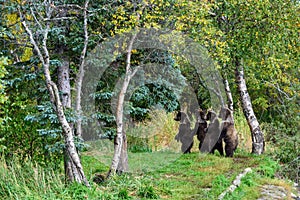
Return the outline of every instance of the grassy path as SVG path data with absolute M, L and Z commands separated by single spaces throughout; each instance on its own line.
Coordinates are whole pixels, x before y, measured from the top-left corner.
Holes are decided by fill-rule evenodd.
M 275 178 L 276 171 L 278 168 L 278 164 L 267 156 L 256 156 L 242 152 L 238 152 L 234 158 L 226 158 L 215 155 L 208 155 L 195 153 L 184 155 L 167 152 L 144 152 L 140 153 L 129 153 L 129 161 L 131 170 L 129 174 L 122 176 L 115 177 L 111 180 L 102 183 L 96 187 L 101 188 L 106 199 L 181 199 L 217 199 L 219 195 L 231 185 L 236 176 L 242 172 L 246 167 L 252 167 L 252 172 L 248 173 L 241 181 L 241 185 L 233 193 L 229 193 L 225 195 L 224 199 L 257 199 L 261 197 L 261 189 L 263 185 L 270 184 L 282 187 L 290 193 L 292 186 L 286 182 Z M 105 175 L 108 169 L 109 161 L 107 163 L 108 156 L 95 151 L 89 151 L 84 153 L 84 165 L 91 177 L 96 173 Z M 105 165 L 102 160 L 105 160 Z
M 8 164 L 0 158 L 0 199 L 49 200 L 84 200 L 135 199 L 193 199 L 197 200 L 206 199 L 217 199 L 222 192 L 226 191 L 236 177 L 248 167 L 251 167 L 252 171 L 246 174 L 241 180 L 241 184 L 231 193 L 227 193 L 223 199 L 228 200 L 230 199 L 235 200 L 291 199 L 291 196 L 283 196 L 283 194 L 291 194 L 293 189 L 292 184 L 287 181 L 276 179 L 276 172 L 279 166 L 279 164 L 266 155 L 256 156 L 242 152 L 237 152 L 234 158 L 226 158 L 215 155 L 206 155 L 198 153 L 194 153 L 186 155 L 168 152 L 153 152 L 129 153 L 129 159 L 131 172 L 120 176 L 115 176 L 110 179 L 98 184 L 92 182 L 95 176 L 105 175 L 108 172 L 111 156 L 103 151 L 99 151 L 94 149 L 82 153 L 82 164 L 92 186 L 88 188 L 80 184 L 74 184 L 65 185 L 63 171 L 59 170 L 48 169 L 28 161 L 20 163 L 16 160 Z

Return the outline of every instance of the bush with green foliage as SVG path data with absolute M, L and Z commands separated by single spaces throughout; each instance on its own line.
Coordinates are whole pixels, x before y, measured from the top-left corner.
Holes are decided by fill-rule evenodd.
M 299 182 L 300 176 L 300 170 L 299 166 L 300 160 L 300 135 L 299 131 L 295 129 L 297 125 L 289 126 L 290 123 L 294 123 L 299 119 L 299 115 L 295 119 L 291 117 L 287 122 L 274 121 L 273 123 L 267 123 L 263 124 L 263 127 L 266 132 L 266 139 L 269 143 L 274 149 L 272 153 L 272 156 L 279 161 L 282 165 L 280 172 L 282 177 L 287 177 L 296 182 Z
M 7 99 L 6 95 L 5 94 L 5 81 L 4 83 L 3 78 L 7 73 L 5 67 L 8 63 L 7 62 L 7 58 L 3 57 L 0 57 L 0 103 L 1 107 L 2 105 Z M 0 138 L 0 154 L 4 152 L 7 147 L 3 144 L 5 142 L 5 138 L 4 135 L 1 135 Z M 0 127 L 4 126 L 3 125 L 3 117 L 0 117 Z M 2 113 L 2 109 L 1 108 L 0 113 Z
M 6 68 L 9 73 L 5 76 L 5 85 L 6 101 L 2 104 L 0 116 L 1 121 L 0 130 L 0 138 L 4 138 L 0 142 L 0 144 L 8 150 L 3 152 L 7 160 L 7 161 L 17 156 L 20 160 L 30 159 L 43 165 L 58 167 L 63 158 L 63 153 L 64 146 L 61 129 L 58 122 L 57 117 L 50 102 L 49 102 L 42 74 L 33 72 L 30 66 L 22 68 L 18 68 L 18 66 L 8 65 Z M 74 113 L 70 110 L 66 110 L 67 120 L 74 123 L 76 119 Z M 78 138 L 76 144 L 81 149 L 85 148 L 83 144 Z

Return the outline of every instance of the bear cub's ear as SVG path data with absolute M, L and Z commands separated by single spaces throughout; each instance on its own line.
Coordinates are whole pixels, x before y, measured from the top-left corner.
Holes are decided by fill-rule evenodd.
M 217 115 L 214 111 L 210 110 L 209 112 L 208 110 L 207 117 L 206 116 L 207 120 L 213 121 L 213 120 L 217 118 Z
M 199 111 L 199 115 L 202 121 L 203 120 L 207 120 L 207 115 L 206 117 L 207 113 L 207 110 L 205 109 L 202 110 L 201 108 Z
M 230 117 L 231 112 L 230 111 L 228 108 L 222 107 L 221 109 L 218 117 L 222 119 L 222 120 L 226 120 L 229 116 Z
M 176 121 L 180 121 L 181 119 L 181 111 L 178 111 L 174 119 Z

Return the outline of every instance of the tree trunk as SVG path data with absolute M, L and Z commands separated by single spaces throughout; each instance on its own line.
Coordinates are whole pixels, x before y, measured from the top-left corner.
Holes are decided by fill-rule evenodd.
M 223 77 L 224 87 L 225 85 L 225 90 L 227 98 L 227 105 L 230 111 L 233 113 L 233 99 L 229 84 L 228 80 L 227 79 Z
M 265 146 L 263 133 L 262 132 L 258 121 L 254 113 L 252 106 L 251 100 L 248 92 L 244 75 L 244 70 L 242 64 L 239 60 L 236 60 L 236 81 L 238 85 L 238 90 L 239 92 L 242 105 L 243 112 L 247 120 L 247 122 L 250 128 L 252 139 L 252 153 L 257 154 L 262 154 L 264 151 L 264 146 Z
M 117 134 L 116 134 L 114 142 L 114 154 L 111 167 L 109 172 L 107 176 L 108 177 L 116 173 L 120 173 L 127 172 L 128 170 L 128 162 L 127 145 L 127 141 L 126 134 L 124 130 L 123 116 L 124 106 L 124 101 L 128 86 L 132 77 L 133 77 L 139 68 L 140 67 L 137 67 L 133 70 L 131 67 L 131 54 L 133 43 L 135 39 L 137 34 L 134 34 L 130 41 L 129 42 L 127 50 L 126 69 L 124 81 L 118 97 L 117 107 L 116 114 Z
M 83 14 L 84 16 L 84 27 L 83 25 L 84 32 L 84 36 L 85 40 L 84 41 L 84 45 L 83 49 L 81 53 L 80 60 L 79 70 L 77 74 L 76 81 L 76 90 L 75 109 L 78 116 L 79 116 L 76 123 L 76 136 L 79 136 L 77 137 L 82 138 L 82 119 L 81 101 L 82 83 L 84 76 L 84 67 L 85 59 L 87 48 L 89 38 L 88 34 L 87 25 L 87 12 L 89 1 L 90 0 L 86 0 L 85 3 Z
M 58 89 L 56 85 L 56 84 L 51 81 L 48 82 L 51 86 L 54 96 L 56 111 L 57 116 L 62 128 L 64 135 L 63 133 L 65 144 L 65 148 L 66 154 L 71 162 L 70 169 L 71 170 L 69 180 L 74 181 L 81 183 L 83 183 L 87 186 L 89 186 L 89 184 L 84 174 L 83 168 L 74 142 L 73 132 L 71 127 L 69 123 L 67 121 L 64 112 L 63 106 L 61 102 Z
M 121 150 L 121 154 L 119 163 L 117 169 L 117 173 L 119 173 L 128 172 L 129 168 L 128 166 L 128 162 L 127 145 L 127 139 L 126 134 L 124 131 L 122 136 L 123 144 Z
M 58 67 L 58 88 L 61 95 L 61 99 L 63 107 L 66 108 L 71 108 L 71 91 L 69 73 L 69 61 L 64 56 L 62 63 L 62 65 Z M 64 52 L 60 51 L 61 54 Z
M 83 183 L 87 186 L 90 186 L 84 174 L 80 159 L 75 147 L 72 129 L 67 121 L 64 113 L 64 109 L 59 95 L 59 91 L 56 84 L 52 80 L 49 67 L 50 67 L 50 57 L 47 45 L 48 35 L 50 28 L 50 23 L 46 21 L 45 27 L 39 31 L 43 33 L 41 45 L 40 47 L 33 35 L 32 30 L 27 26 L 26 19 L 22 12 L 19 8 L 19 13 L 22 24 L 25 30 L 29 37 L 30 41 L 34 48 L 39 58 L 39 59 L 43 66 L 44 73 L 46 86 L 49 93 L 50 99 L 57 116 L 62 128 L 65 144 L 66 155 L 69 157 L 72 164 L 72 176 L 71 180 L 76 182 Z M 52 11 L 51 4 L 47 3 L 46 6 L 46 11 L 45 15 L 50 19 Z M 36 14 L 32 13 L 33 17 L 36 18 Z
M 69 70 L 69 63 L 67 59 L 68 58 L 62 58 L 62 65 L 58 67 L 58 89 L 61 95 L 61 97 L 62 105 L 64 109 L 69 108 L 71 108 L 71 91 L 70 87 Z M 64 149 L 64 164 L 66 181 L 71 182 L 75 181 L 74 180 L 74 176 L 72 172 L 74 171 L 74 163 L 72 163 L 70 158 L 66 149 Z M 63 53 L 63 48 L 62 46 L 58 54 L 62 55 Z M 73 133 L 73 125 L 69 124 L 71 128 Z
M 126 73 L 124 81 L 120 92 L 118 98 L 117 108 L 116 113 L 117 133 L 114 140 L 114 154 L 111 167 L 109 172 L 108 177 L 112 174 L 115 174 L 116 172 L 120 173 L 128 171 L 128 162 L 127 147 L 127 143 L 126 134 L 124 130 L 123 117 L 124 102 L 125 96 L 130 80 L 132 76 L 129 74 L 130 72 L 126 70 Z
M 226 80 L 228 79 L 224 77 L 226 76 L 223 76 L 223 80 L 225 88 L 226 95 L 227 97 L 227 105 L 230 112 L 231 117 L 231 121 L 234 125 L 234 114 L 233 99 L 231 91 L 228 80 Z

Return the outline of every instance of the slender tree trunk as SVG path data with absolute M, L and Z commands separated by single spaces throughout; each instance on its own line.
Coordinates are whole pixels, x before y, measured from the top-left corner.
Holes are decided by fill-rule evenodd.
M 117 133 L 115 137 L 114 144 L 114 156 L 112 162 L 111 168 L 108 176 L 117 172 L 120 173 L 129 171 L 128 170 L 128 164 L 127 145 L 126 135 L 124 130 L 123 117 L 123 112 L 124 100 L 127 89 L 130 81 L 130 77 L 129 74 L 126 74 L 125 81 L 124 79 L 123 85 L 119 94 L 116 115 L 117 115 L 116 119 L 117 127 Z
M 129 168 L 128 163 L 127 144 L 127 139 L 126 134 L 123 130 L 122 141 L 123 139 L 123 144 L 121 150 L 121 154 L 119 163 L 117 168 L 117 172 L 119 173 L 128 172 Z
M 76 90 L 75 109 L 78 116 L 79 116 L 77 121 L 76 124 L 76 136 L 82 138 L 82 121 L 81 117 L 82 113 L 81 106 L 81 97 L 82 87 L 82 83 L 84 76 L 84 69 L 85 57 L 87 49 L 88 41 L 89 39 L 87 27 L 87 12 L 89 1 L 90 0 L 86 0 L 85 3 L 83 14 L 84 16 L 84 28 L 83 26 L 84 32 L 84 38 L 85 38 L 84 42 L 84 46 L 82 52 L 81 52 L 79 69 L 76 80 Z
M 68 178 L 72 181 L 75 181 L 80 183 L 84 183 L 87 187 L 89 184 L 85 176 L 82 165 L 81 164 L 80 158 L 77 151 L 74 141 L 73 133 L 72 129 L 70 125 L 67 121 L 64 112 L 63 106 L 61 102 L 57 85 L 50 80 L 49 83 L 51 86 L 54 96 L 56 112 L 64 134 L 63 133 L 65 144 L 66 154 L 67 154 L 69 158 L 71 163 L 72 173 L 70 178 Z
M 231 91 L 228 80 L 227 79 L 224 75 L 223 78 L 223 80 L 225 88 L 225 90 L 227 98 L 227 105 L 230 112 L 231 118 L 231 122 L 234 123 L 234 113 L 233 115 L 234 111 L 233 104 L 233 99 Z
M 61 95 L 61 99 L 63 108 L 65 109 L 67 108 L 71 108 L 71 91 L 69 73 L 69 63 L 66 57 L 62 58 L 62 65 L 58 67 L 58 89 Z M 70 159 L 66 149 L 64 149 L 64 163 L 66 180 L 70 182 L 74 182 L 74 176 L 72 172 L 73 172 L 74 168 L 74 163 L 72 163 Z M 60 55 L 63 55 L 63 46 L 62 46 L 59 52 Z M 73 126 L 71 123 L 70 126 L 73 133 Z
M 132 77 L 133 77 L 139 68 L 140 67 L 137 67 L 133 70 L 131 67 L 131 54 L 133 43 L 136 37 L 135 33 L 129 42 L 127 51 L 126 68 L 125 76 L 123 84 L 118 97 L 117 107 L 116 114 L 117 134 L 116 134 L 114 142 L 114 154 L 111 167 L 107 177 L 109 177 L 114 174 L 117 173 L 127 172 L 128 170 L 128 162 L 127 145 L 127 141 L 126 134 L 124 130 L 123 116 L 124 106 L 124 101 L 128 86 Z
M 262 132 L 258 121 L 254 113 L 252 106 L 251 99 L 248 92 L 244 75 L 244 70 L 242 64 L 239 60 L 236 60 L 236 81 L 238 85 L 238 90 L 240 94 L 241 101 L 243 110 L 243 112 L 247 120 L 248 124 L 250 128 L 252 139 L 252 153 L 257 154 L 262 154 L 264 151 L 264 145 L 265 145 L 264 141 L 264 137 Z
M 232 113 L 233 115 L 234 107 L 234 106 L 232 94 L 230 87 L 229 82 L 227 78 L 226 72 L 225 72 L 223 74 L 222 72 L 223 84 L 224 82 L 225 91 L 227 99 L 227 104 L 228 108 Z M 227 66 L 226 63 L 223 67 L 224 72 L 226 70 Z
M 233 99 L 229 84 L 228 80 L 227 79 L 223 77 L 224 87 L 225 85 L 225 90 L 227 98 L 227 105 L 231 112 L 233 112 Z

